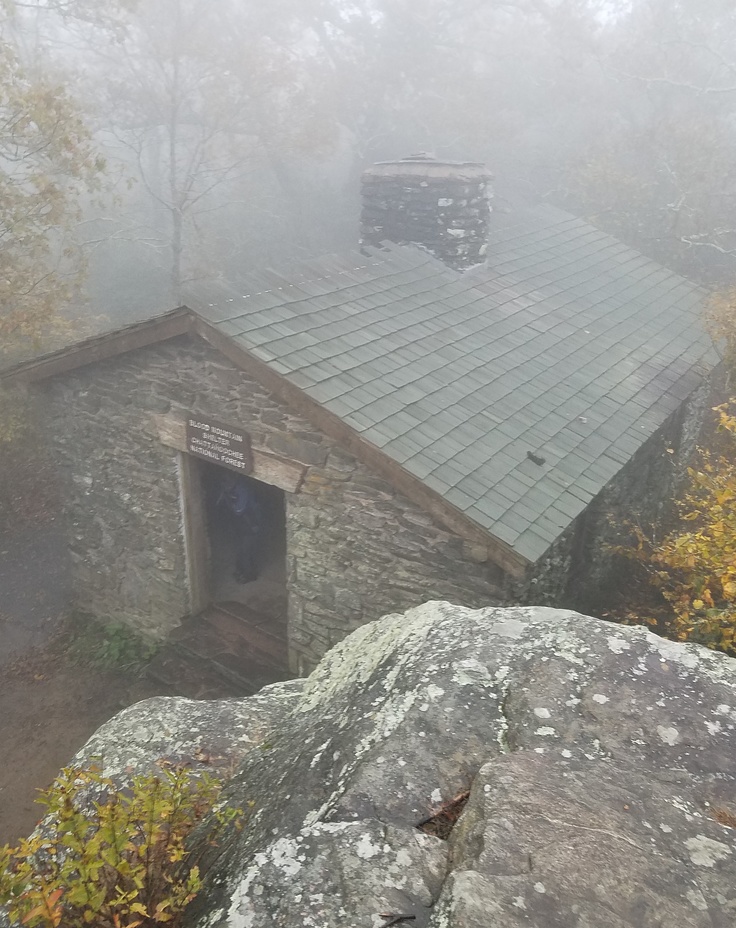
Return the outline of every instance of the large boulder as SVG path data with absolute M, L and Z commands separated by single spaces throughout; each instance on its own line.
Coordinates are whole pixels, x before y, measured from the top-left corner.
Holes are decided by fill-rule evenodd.
M 697 646 L 670 643 L 642 629 L 614 626 L 571 612 L 539 608 L 469 610 L 439 602 L 362 627 L 329 653 L 309 679 L 231 705 L 217 729 L 219 754 L 233 734 L 243 762 L 227 788 L 228 803 L 246 810 L 245 826 L 222 835 L 215 850 L 199 835 L 207 871 L 205 888 L 187 913 L 187 928 L 379 928 L 389 914 L 414 916 L 397 924 L 423 928 L 617 928 L 629 925 L 692 928 L 736 925 L 736 812 L 736 662 Z M 118 757 L 128 771 L 167 750 L 150 703 L 108 724 L 86 753 Z M 191 718 L 177 728 L 176 713 L 208 712 L 183 702 L 169 705 L 165 728 L 183 743 L 177 732 L 193 732 Z M 145 713 L 144 741 L 156 749 L 134 752 L 120 746 L 136 730 L 136 713 Z
M 128 707 L 100 727 L 72 760 L 72 766 L 96 765 L 104 775 L 124 784 L 132 775 L 155 772 L 162 761 L 176 765 L 184 765 L 228 778 L 251 751 L 257 751 L 269 739 L 274 728 L 297 703 L 304 685 L 303 679 L 273 685 L 246 699 L 196 700 L 180 697 L 153 697 Z

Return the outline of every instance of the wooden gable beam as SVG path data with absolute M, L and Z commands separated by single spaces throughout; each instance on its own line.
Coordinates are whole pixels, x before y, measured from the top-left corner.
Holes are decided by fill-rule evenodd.
M 194 318 L 192 312 L 184 307 L 166 314 L 113 332 L 90 338 L 69 347 L 18 365 L 0 374 L 0 383 L 12 384 L 27 384 L 70 372 L 80 367 L 95 363 L 191 332 Z

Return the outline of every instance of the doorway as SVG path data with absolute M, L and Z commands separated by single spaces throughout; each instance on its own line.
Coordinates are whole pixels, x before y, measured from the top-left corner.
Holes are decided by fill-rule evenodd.
M 239 696 L 255 692 L 265 685 L 289 678 L 286 567 L 286 513 L 284 490 L 189 454 L 180 455 L 181 500 L 191 612 L 171 634 L 172 653 L 167 658 L 172 666 L 165 672 L 172 677 L 186 676 L 193 661 L 195 676 L 209 675 L 234 687 Z M 256 514 L 255 542 L 244 545 L 243 532 L 255 527 L 237 519 L 239 509 L 246 498 L 252 519 Z M 243 556 L 247 550 L 252 575 L 243 575 Z M 239 500 L 234 507 L 227 494 L 237 488 Z
M 275 626 L 286 625 L 286 531 L 284 490 L 215 464 L 200 461 L 200 480 L 208 543 L 208 600 L 214 604 L 238 604 L 254 615 L 272 618 Z

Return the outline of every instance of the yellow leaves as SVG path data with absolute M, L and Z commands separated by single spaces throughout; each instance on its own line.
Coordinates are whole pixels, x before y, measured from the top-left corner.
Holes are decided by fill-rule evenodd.
M 189 853 L 184 843 L 192 829 L 211 811 L 221 788 L 220 780 L 169 764 L 159 775 L 135 776 L 122 793 L 111 779 L 92 769 L 66 768 L 40 798 L 48 815 L 42 832 L 12 848 L 0 848 L 0 905 L 7 906 L 12 922 L 31 928 L 83 928 L 87 926 L 110 926 L 114 928 L 151 928 L 177 924 L 184 909 L 202 886 L 197 865 L 189 866 Z M 240 810 L 230 810 L 229 816 L 216 809 L 213 827 L 234 822 Z
M 693 640 L 721 650 L 736 654 L 736 415 L 732 415 L 736 399 L 715 408 L 720 426 L 732 442 L 734 454 L 718 457 L 702 451 L 699 466 L 688 469 L 689 487 L 678 505 L 682 525 L 658 542 L 644 537 L 640 530 L 635 531 L 636 547 L 627 555 L 645 563 L 651 580 L 672 607 L 670 631 L 678 640 Z M 734 319 L 736 323 L 736 291 L 733 292 Z
M 64 891 L 60 888 L 53 891 L 45 896 L 45 886 L 43 886 L 40 893 L 42 901 L 27 913 L 21 921 L 23 925 L 37 924 L 39 919 L 43 919 L 44 923 L 57 928 L 61 923 L 63 912 L 60 903 Z
M 9 338 L 32 341 L 42 336 L 55 313 L 72 295 L 82 269 L 79 255 L 60 259 L 59 243 L 76 224 L 80 216 L 80 198 L 98 186 L 101 166 L 97 161 L 91 133 L 84 124 L 73 101 L 62 85 L 25 70 L 11 43 L 5 41 L 0 52 L 0 261 L 0 338 L 6 351 Z

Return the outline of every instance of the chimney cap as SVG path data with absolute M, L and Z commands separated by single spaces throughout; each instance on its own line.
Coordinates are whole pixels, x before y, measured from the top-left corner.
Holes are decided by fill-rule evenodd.
M 435 178 L 447 178 L 492 180 L 493 176 L 482 162 L 462 161 L 445 161 L 436 159 L 431 153 L 420 152 L 399 160 L 379 162 L 366 169 L 363 176 L 372 177 L 403 176 L 423 176 Z

